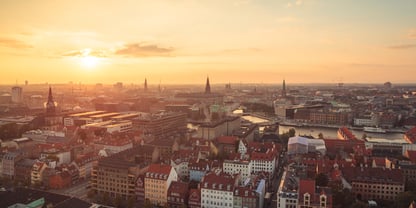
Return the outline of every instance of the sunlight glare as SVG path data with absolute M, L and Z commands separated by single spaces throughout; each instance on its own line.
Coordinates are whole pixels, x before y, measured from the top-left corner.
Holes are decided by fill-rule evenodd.
M 88 48 L 81 50 L 81 52 L 80 61 L 83 67 L 84 66 L 86 68 L 92 68 L 96 67 L 99 61 L 99 58 L 95 56 L 91 55 L 91 49 L 89 48 Z

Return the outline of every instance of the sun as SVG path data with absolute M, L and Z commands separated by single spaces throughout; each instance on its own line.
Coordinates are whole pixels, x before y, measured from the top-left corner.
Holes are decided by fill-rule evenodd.
M 85 68 L 89 69 L 94 68 L 99 64 L 100 58 L 95 56 L 91 54 L 91 49 L 89 48 L 87 48 L 80 51 L 80 53 L 81 53 L 79 57 L 81 65 Z
M 99 61 L 97 57 L 91 56 L 83 56 L 85 57 L 81 57 L 81 62 L 84 67 L 88 68 L 92 68 L 96 67 Z

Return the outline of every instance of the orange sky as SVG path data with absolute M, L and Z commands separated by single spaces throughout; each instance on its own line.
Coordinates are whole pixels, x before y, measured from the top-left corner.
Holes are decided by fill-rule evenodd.
M 345 0 L 324 1 L 320 0 L 237 0 L 231 1 L 216 0 L 208 1 L 188 0 L 122 1 L 109 0 L 37 1 L 33 0 L 21 1 L 5 0 L 0 8 L 0 84 L 22 83 L 27 80 L 31 83 L 65 83 L 69 81 L 87 83 L 114 83 L 120 81 L 127 83 L 142 83 L 145 76 L 151 83 L 203 83 L 208 74 L 212 83 L 244 82 L 255 83 L 280 83 L 283 78 L 292 83 L 321 83 L 352 82 L 381 83 L 386 81 L 411 83 L 416 81 L 416 1 L 406 0 L 397 2 L 384 0 L 360 2 Z

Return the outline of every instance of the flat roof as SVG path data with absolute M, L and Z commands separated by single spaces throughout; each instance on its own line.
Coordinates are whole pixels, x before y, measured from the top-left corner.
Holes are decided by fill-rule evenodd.
M 110 118 L 115 119 L 121 119 L 131 117 L 139 116 L 141 114 L 139 113 L 131 113 L 127 114 L 123 114 L 112 117 Z
M 95 118 L 110 117 L 113 116 L 120 115 L 120 113 L 116 113 L 114 112 L 112 113 L 107 113 L 95 115 L 90 116 L 88 117 Z
M 79 113 L 68 115 L 71 117 L 77 117 L 86 116 L 98 114 L 104 113 L 107 111 L 90 111 L 88 112 Z

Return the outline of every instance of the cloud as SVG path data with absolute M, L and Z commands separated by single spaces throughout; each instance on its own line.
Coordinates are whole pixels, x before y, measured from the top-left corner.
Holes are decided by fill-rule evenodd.
M 155 44 L 130 43 L 132 44 L 125 44 L 123 48 L 116 50 L 115 54 L 118 55 L 128 56 L 133 57 L 142 57 L 161 56 L 169 56 L 172 54 L 170 53 L 174 51 L 174 48 L 170 47 L 161 47 Z
M 411 39 L 416 39 L 416 29 L 411 30 L 408 34 L 408 38 Z
M 416 44 L 399 44 L 397 45 L 392 45 L 387 47 L 390 49 L 395 49 L 400 50 L 411 49 L 416 48 Z
M 69 51 L 62 54 L 62 56 L 82 57 L 91 56 L 99 57 L 103 58 L 104 57 L 108 57 L 107 52 L 108 51 L 102 50 L 93 50 L 89 48 L 85 48 L 85 49 Z
M 0 46 L 11 48 L 22 49 L 29 48 L 33 48 L 33 46 L 26 43 L 22 41 L 14 39 L 6 38 L 1 38 L 0 36 Z

